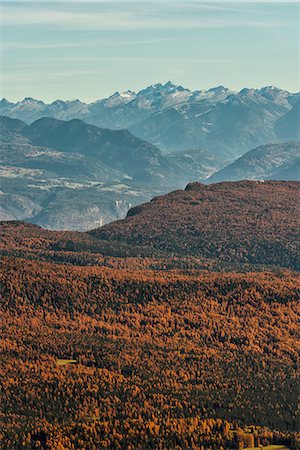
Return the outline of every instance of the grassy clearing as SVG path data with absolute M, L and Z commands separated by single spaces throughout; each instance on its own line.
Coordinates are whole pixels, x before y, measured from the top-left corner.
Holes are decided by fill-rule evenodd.
M 73 364 L 77 362 L 76 360 L 68 359 L 57 359 L 56 364 L 59 366 L 64 366 L 69 364 Z
M 282 445 L 269 445 L 271 446 L 259 447 L 246 448 L 243 450 L 291 450 L 287 447 Z

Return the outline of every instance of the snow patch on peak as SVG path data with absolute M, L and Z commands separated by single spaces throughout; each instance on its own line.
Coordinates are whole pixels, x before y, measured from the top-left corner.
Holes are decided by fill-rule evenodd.
M 253 88 L 243 88 L 242 90 L 238 92 L 238 95 L 249 95 L 247 96 L 255 95 L 255 94 L 257 91 Z
M 128 90 L 120 94 L 119 95 L 123 98 L 130 98 L 130 99 L 135 97 L 136 96 L 135 92 L 131 91 L 132 90 Z
M 132 100 L 136 97 L 135 93 L 129 90 L 126 91 L 121 93 L 117 91 L 112 95 L 106 99 L 104 101 L 105 105 L 108 107 L 112 108 L 117 106 L 124 105 Z
M 229 89 L 225 87 L 222 85 L 215 87 L 209 89 L 207 92 L 222 93 L 229 92 Z
M 26 97 L 21 101 L 17 103 L 22 104 L 34 104 L 45 105 L 45 103 L 43 101 L 34 99 L 35 98 L 28 97 Z

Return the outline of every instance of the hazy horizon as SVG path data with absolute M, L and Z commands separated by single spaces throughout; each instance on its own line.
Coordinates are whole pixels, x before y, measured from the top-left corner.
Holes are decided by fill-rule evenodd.
M 5 97 L 0 97 L 0 100 L 6 100 L 12 103 L 17 103 L 29 98 L 32 98 L 36 100 L 44 102 L 46 104 L 50 104 L 56 100 L 60 100 L 68 102 L 79 100 L 83 103 L 89 104 L 95 101 L 101 100 L 109 97 L 113 95 L 118 92 L 121 94 L 125 93 L 127 91 L 131 91 L 137 93 L 141 90 L 129 88 L 123 91 L 119 90 L 112 92 L 105 97 L 98 97 L 85 102 L 85 101 L 77 97 L 71 98 L 64 98 L 56 97 L 50 100 L 46 100 L 42 98 L 27 96 L 14 100 L 14 101 L 9 98 Z M 165 85 L 166 83 L 170 82 L 175 85 L 183 87 L 192 91 L 194 91 L 188 87 L 190 86 L 183 86 L 179 83 L 176 83 L 171 80 L 166 80 L 168 81 L 164 81 L 156 83 L 151 83 L 150 85 L 144 86 L 140 89 L 142 89 L 159 84 Z M 267 86 L 260 86 L 256 87 L 250 86 L 244 86 L 244 88 L 249 89 L 261 89 L 267 87 L 273 87 L 278 88 L 284 90 L 281 86 L 276 86 L 271 85 Z M 222 86 L 226 88 L 235 93 L 238 93 L 240 90 L 231 89 L 231 88 L 227 86 L 220 85 L 218 86 L 212 86 L 208 88 L 202 90 L 207 90 L 217 88 Z M 293 92 L 286 90 L 292 94 L 295 94 L 299 92 L 299 90 Z M 198 90 L 202 89 L 200 86 Z
M 154 3 L 126 2 L 39 2 L 1 2 L 2 29 L 1 34 L 1 82 L 0 97 L 13 102 L 29 97 L 40 99 L 48 103 L 58 99 L 79 99 L 86 102 L 108 97 L 116 91 L 122 92 L 128 90 L 138 91 L 146 86 L 169 80 L 192 90 L 207 89 L 221 84 L 236 92 L 245 87 L 256 88 L 273 85 L 291 92 L 299 92 L 299 4 L 295 3 L 191 2 Z

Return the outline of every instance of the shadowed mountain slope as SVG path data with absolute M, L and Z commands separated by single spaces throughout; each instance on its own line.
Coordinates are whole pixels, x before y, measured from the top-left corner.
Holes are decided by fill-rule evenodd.
M 0 116 L 0 137 L 2 142 L 9 142 L 15 139 L 20 133 L 22 129 L 26 126 L 25 122 L 22 121 L 18 119 L 13 119 L 9 117 L 5 116 Z
M 114 168 L 141 179 L 151 175 L 156 176 L 152 169 L 154 165 L 158 176 L 160 169 L 168 171 L 171 169 L 171 165 L 167 159 L 163 156 L 157 147 L 134 136 L 126 130 L 112 130 L 100 128 L 86 123 L 78 119 L 74 119 L 67 122 L 51 118 L 45 117 L 34 122 L 34 123 L 23 129 L 22 134 L 30 139 L 33 144 L 53 148 L 65 152 L 77 152 L 89 157 L 100 160 Z
M 281 117 L 276 124 L 276 131 L 279 138 L 284 139 L 300 139 L 300 99 L 293 106 L 293 108 L 282 117 Z
M 235 181 L 242 180 L 264 180 L 271 179 L 300 181 L 300 171 L 297 171 L 297 163 L 300 159 L 300 142 L 284 142 L 280 143 L 269 144 L 255 148 L 239 158 L 231 164 L 212 175 L 207 182 Z

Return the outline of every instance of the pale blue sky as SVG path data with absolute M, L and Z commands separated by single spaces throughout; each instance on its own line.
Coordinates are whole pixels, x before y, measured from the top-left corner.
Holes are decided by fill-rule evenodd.
M 0 96 L 15 101 L 27 97 L 33 97 L 48 101 L 58 98 L 66 99 L 77 98 L 83 101 L 90 101 L 110 95 L 115 91 L 138 90 L 152 83 L 170 81 L 194 89 L 205 89 L 222 84 L 236 91 L 244 87 L 261 87 L 267 85 L 275 85 L 291 91 L 299 91 L 299 27 L 299 3 L 257 2 L 178 2 L 74 2 L 68 1 L 54 2 L 2 1 L 1 6 L 2 25 L 0 38 L 1 62 L 1 85 Z

